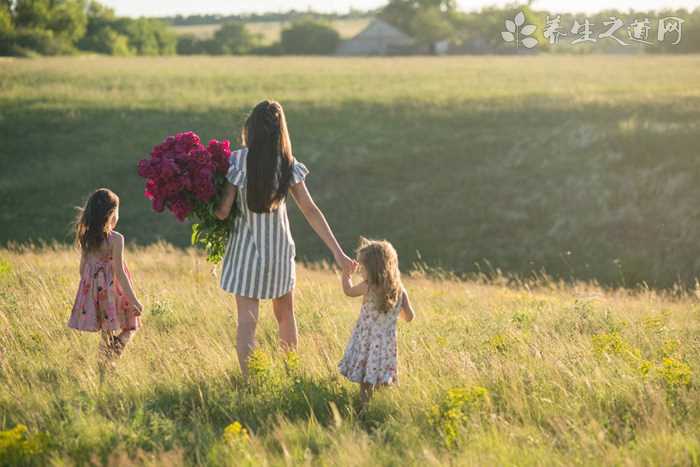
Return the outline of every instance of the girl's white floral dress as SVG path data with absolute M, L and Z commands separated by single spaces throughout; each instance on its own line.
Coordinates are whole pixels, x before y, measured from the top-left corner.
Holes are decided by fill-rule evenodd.
M 360 315 L 339 366 L 340 373 L 353 382 L 362 383 L 368 383 L 374 385 L 392 384 L 398 381 L 397 321 L 403 301 L 404 290 L 395 307 L 384 313 L 375 303 L 371 295 L 367 294 L 361 308 Z

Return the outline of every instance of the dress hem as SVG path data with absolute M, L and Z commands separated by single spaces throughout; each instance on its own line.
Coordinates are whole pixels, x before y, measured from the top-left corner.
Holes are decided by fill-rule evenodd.
M 289 289 L 278 295 L 272 295 L 268 296 L 264 295 L 258 296 L 251 296 L 246 294 L 239 291 L 233 290 L 228 289 L 222 286 L 221 289 L 228 293 L 235 295 L 244 297 L 246 298 L 263 300 L 264 299 L 276 299 L 282 297 L 292 291 L 295 287 L 295 282 L 293 281 Z

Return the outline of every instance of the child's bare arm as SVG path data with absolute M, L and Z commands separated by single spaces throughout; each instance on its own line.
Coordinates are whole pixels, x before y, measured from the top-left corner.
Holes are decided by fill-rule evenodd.
M 136 297 L 133 290 L 133 286 L 126 273 L 124 266 L 123 252 L 124 248 L 124 238 L 122 235 L 115 232 L 113 236 L 116 240 L 112 245 L 112 263 L 114 274 L 116 274 L 117 278 L 129 301 L 139 313 L 142 311 L 143 307 Z
M 82 276 L 84 271 L 85 263 L 85 252 L 83 251 L 81 251 L 80 268 L 80 275 Z
M 365 281 L 353 286 L 352 281 L 351 275 L 344 272 L 342 275 L 342 282 L 343 290 L 346 296 L 353 297 L 361 296 L 366 294 L 368 290 L 367 282 Z
M 215 211 L 215 216 L 221 220 L 225 220 L 229 215 L 237 194 L 237 188 L 230 183 L 226 183 L 225 189 L 223 197 L 220 202 Z
M 402 293 L 402 305 L 400 315 L 405 321 L 410 322 L 415 318 L 415 312 L 410 302 L 408 295 L 405 290 Z

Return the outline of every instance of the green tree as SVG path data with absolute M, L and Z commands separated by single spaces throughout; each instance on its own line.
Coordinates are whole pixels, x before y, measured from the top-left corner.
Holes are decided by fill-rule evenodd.
M 177 39 L 174 33 L 170 31 L 168 25 L 161 21 L 147 18 L 140 18 L 135 20 L 126 18 L 121 18 L 113 24 L 115 24 L 115 29 L 129 38 L 129 45 L 137 54 L 142 55 L 174 54 L 176 50 Z
M 86 31 L 87 21 L 87 17 L 84 3 L 81 1 L 54 1 L 50 10 L 50 15 L 48 19 L 48 27 L 53 31 L 56 36 L 64 37 L 70 44 L 75 44 L 79 39 L 83 37 Z
M 294 23 L 288 28 L 283 30 L 281 34 L 281 49 L 283 53 L 288 54 L 313 55 L 331 54 L 335 52 L 340 41 L 340 35 L 334 28 L 323 22 L 310 19 L 304 19 Z
M 0 35 L 4 34 L 8 34 L 14 31 L 14 27 L 12 15 L 10 8 L 5 5 L 0 4 Z
M 10 6 L 4 4 L 0 4 L 0 55 L 8 55 L 12 53 L 12 48 L 15 41 L 15 33 L 12 15 Z
M 25 28 L 29 29 L 34 28 L 47 28 L 50 16 L 50 4 L 48 0 L 17 0 L 14 7 L 15 25 L 17 29 Z
M 96 32 L 85 37 L 80 45 L 82 50 L 88 50 L 103 54 L 124 56 L 131 55 L 133 51 L 130 46 L 128 37 L 118 32 L 110 26 L 106 26 L 101 28 Z
M 177 54 L 182 55 L 192 55 L 199 54 L 203 53 L 203 48 L 200 40 L 195 36 L 191 34 L 184 35 L 177 36 L 177 41 L 176 50 Z
M 452 38 L 454 34 L 454 27 L 445 13 L 435 8 L 430 8 L 417 11 L 410 23 L 410 31 L 419 44 L 424 45 L 430 45 L 438 41 Z
M 532 35 L 538 42 L 537 51 L 548 50 L 548 43 L 543 36 L 544 20 L 548 12 L 534 12 L 527 6 L 508 6 L 504 8 L 496 7 L 485 7 L 481 11 L 463 14 L 455 21 L 455 41 L 466 52 L 474 52 L 491 53 L 495 52 L 506 53 L 512 53 L 518 50 L 526 50 L 523 46 L 516 50 L 514 42 L 508 43 L 503 40 L 501 32 L 506 30 L 505 19 L 513 20 L 518 12 L 523 12 L 525 19 L 525 24 L 530 24 L 536 27 L 535 31 Z
M 438 36 L 438 32 L 445 27 L 444 21 L 451 22 L 454 16 L 457 12 L 457 7 L 456 0 L 390 0 L 388 4 L 381 10 L 379 17 L 406 33 L 413 36 L 418 34 L 427 35 Z M 432 35 L 430 32 L 424 33 L 415 28 L 425 26 L 437 28 L 436 33 Z M 438 16 L 443 21 L 437 21 Z M 445 39 L 442 37 L 436 40 Z
M 224 23 L 214 34 L 214 41 L 221 54 L 244 54 L 248 53 L 261 42 L 261 38 L 260 34 L 256 34 L 250 33 L 243 22 L 237 21 Z

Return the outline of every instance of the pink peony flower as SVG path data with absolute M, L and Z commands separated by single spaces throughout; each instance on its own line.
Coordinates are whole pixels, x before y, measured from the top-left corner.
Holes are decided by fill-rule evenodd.
M 231 154 L 230 143 L 228 140 L 220 141 L 213 139 L 209 143 L 207 148 L 212 157 L 217 172 L 222 173 L 227 173 L 229 166 L 229 161 Z
M 183 197 L 178 197 L 172 202 L 170 206 L 170 210 L 175 214 L 176 218 L 180 221 L 184 221 L 191 212 L 192 208 L 191 204 Z

